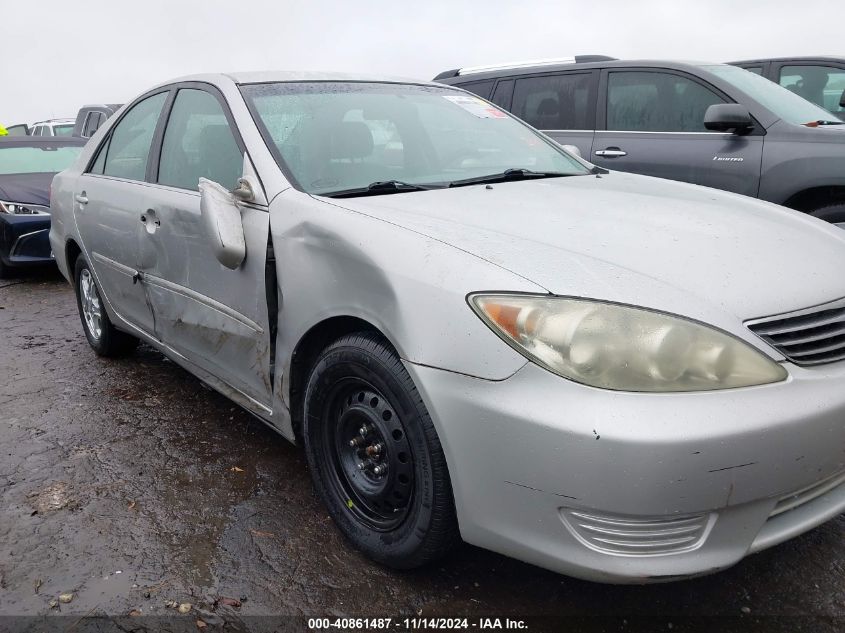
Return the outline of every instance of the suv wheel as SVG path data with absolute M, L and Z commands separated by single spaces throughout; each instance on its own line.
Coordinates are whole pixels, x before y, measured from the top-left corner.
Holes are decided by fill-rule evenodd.
M 810 211 L 810 215 L 831 223 L 845 225 L 845 203 L 839 203 L 826 206 Z
M 427 410 L 407 371 L 395 352 L 379 338 L 368 332 L 344 336 L 324 350 L 311 371 L 305 393 L 303 437 L 307 459 L 315 487 L 341 531 L 359 549 L 377 561 L 395 568 L 412 568 L 434 561 L 459 541 L 452 491 L 444 454 Z
M 75 269 L 75 288 L 78 308 L 84 331 L 90 345 L 98 355 L 108 357 L 117 357 L 129 354 L 137 347 L 139 340 L 133 336 L 117 330 L 112 324 L 103 306 L 98 287 L 88 264 L 83 258 L 79 257 L 76 262 Z

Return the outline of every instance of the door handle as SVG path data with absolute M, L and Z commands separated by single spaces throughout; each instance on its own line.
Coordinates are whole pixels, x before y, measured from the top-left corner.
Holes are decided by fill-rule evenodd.
M 617 147 L 609 147 L 603 150 L 598 150 L 593 153 L 598 156 L 609 158 L 622 157 L 627 155 L 627 152 Z
M 81 205 L 86 205 L 89 201 L 86 195 L 86 193 L 84 190 L 81 194 L 77 194 L 74 198 L 77 203 Z

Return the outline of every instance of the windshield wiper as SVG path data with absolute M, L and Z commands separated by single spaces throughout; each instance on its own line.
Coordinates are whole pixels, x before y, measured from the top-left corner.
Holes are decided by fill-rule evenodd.
M 573 174 L 558 172 L 547 172 L 537 171 L 521 168 L 512 168 L 499 173 L 461 180 L 457 180 L 450 183 L 448 187 L 456 187 L 480 184 L 487 184 L 532 179 L 550 178 L 571 176 L 577 174 Z
M 841 125 L 845 124 L 841 121 L 825 120 L 816 120 L 818 121 L 813 121 L 803 124 L 808 127 L 829 126 L 837 125 Z
M 365 187 L 355 188 L 322 194 L 318 194 L 334 198 L 360 197 L 367 196 L 432 190 L 443 187 L 408 183 L 397 180 L 390 180 L 386 181 L 377 181 L 372 183 Z

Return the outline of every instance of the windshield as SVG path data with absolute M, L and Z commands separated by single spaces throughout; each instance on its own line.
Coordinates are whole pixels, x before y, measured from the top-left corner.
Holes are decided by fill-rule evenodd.
M 74 128 L 74 124 L 61 124 L 57 125 L 52 125 L 53 132 L 55 136 L 71 136 Z
M 0 141 L 0 175 L 31 173 L 56 173 L 65 169 L 71 165 L 80 153 L 83 146 L 57 147 L 40 146 L 36 147 L 4 147 Z
M 372 184 L 396 181 L 409 185 L 446 186 L 452 182 L 498 174 L 510 169 L 552 172 L 556 175 L 581 175 L 590 173 L 588 169 L 538 133 L 480 98 L 451 88 L 387 83 L 288 82 L 241 86 L 244 96 L 263 124 L 265 140 L 277 150 L 277 157 L 303 191 L 322 195 L 368 187 Z
M 808 101 L 787 89 L 761 76 L 738 67 L 726 65 L 711 65 L 704 68 L 747 94 L 778 117 L 790 123 L 799 124 L 815 123 L 821 121 L 838 123 L 842 121 L 826 110 Z

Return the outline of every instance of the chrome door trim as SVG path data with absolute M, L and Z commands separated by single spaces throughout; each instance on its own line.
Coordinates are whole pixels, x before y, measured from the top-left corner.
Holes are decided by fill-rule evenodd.
M 596 130 L 595 134 L 649 134 L 672 135 L 700 135 L 713 137 L 718 136 L 728 138 L 736 135 L 730 133 L 714 132 L 696 132 L 690 131 L 686 132 L 680 131 L 637 131 L 615 130 Z

